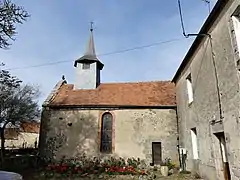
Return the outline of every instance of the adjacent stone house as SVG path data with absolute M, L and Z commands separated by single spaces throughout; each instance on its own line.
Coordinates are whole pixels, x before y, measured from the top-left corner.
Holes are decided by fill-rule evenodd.
M 219 0 L 207 19 L 179 68 L 173 80 L 176 84 L 176 92 L 179 132 L 180 146 L 187 151 L 187 170 L 193 170 L 198 172 L 204 177 L 211 180 L 224 179 L 240 180 L 240 124 L 240 113 L 239 109 L 240 97 L 239 77 L 240 63 L 239 53 L 240 47 L 240 0 Z
M 56 86 L 44 103 L 41 122 L 40 147 L 41 155 L 51 159 L 59 160 L 63 157 L 71 158 L 85 153 L 89 156 L 111 155 L 125 158 L 132 157 L 144 159 L 150 163 L 159 164 L 162 159 L 171 158 L 174 162 L 178 162 L 177 139 L 177 124 L 176 113 L 175 90 L 174 84 L 169 81 L 143 82 L 115 83 L 101 83 L 100 72 L 103 68 L 103 65 L 96 56 L 95 52 L 92 28 L 91 30 L 90 39 L 84 56 L 75 61 L 74 65 L 76 70 L 76 82 L 73 84 L 68 84 L 64 78 Z
M 30 148 L 37 148 L 38 143 L 40 126 L 40 122 L 22 122 L 19 126 L 15 126 L 7 127 L 4 132 L 5 136 L 5 148 L 8 149 Z

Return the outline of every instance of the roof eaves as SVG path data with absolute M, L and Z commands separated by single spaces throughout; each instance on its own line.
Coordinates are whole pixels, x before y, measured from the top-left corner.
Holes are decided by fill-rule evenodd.
M 49 105 L 51 102 L 56 96 L 59 90 L 62 86 L 63 85 L 67 83 L 66 80 L 62 80 L 58 82 L 50 94 L 43 103 L 42 106 L 43 107 L 49 106 Z
M 199 34 L 195 39 L 193 43 L 183 60 L 174 76 L 172 80 L 175 84 L 182 71 L 186 66 L 189 63 L 190 59 L 190 58 L 194 53 L 202 41 L 206 36 L 202 36 L 202 34 L 207 34 L 209 30 L 212 26 L 213 23 L 215 22 L 219 15 L 222 11 L 225 6 L 230 0 L 218 0 L 216 4 L 205 22 L 202 27 L 198 34 Z
M 143 105 L 145 106 L 141 105 L 68 105 L 58 104 L 54 104 L 47 106 L 50 108 L 56 109 L 67 108 L 65 109 L 72 108 L 86 108 L 103 109 L 107 108 L 124 109 L 175 109 L 176 107 L 176 105 Z

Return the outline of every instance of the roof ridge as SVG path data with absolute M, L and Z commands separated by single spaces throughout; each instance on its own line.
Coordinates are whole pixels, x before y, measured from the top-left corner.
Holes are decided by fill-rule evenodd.
M 165 80 L 159 81 L 155 80 L 157 81 L 143 81 L 129 82 L 106 82 L 106 83 L 104 82 L 99 85 L 109 85 L 124 84 L 138 84 L 153 83 L 174 83 L 170 80 Z M 97 88 L 95 89 L 79 89 L 82 90 L 97 90 Z M 72 84 L 64 84 L 67 85 L 74 85 Z
M 129 84 L 144 83 L 149 83 L 164 82 L 171 82 L 171 80 L 159 80 L 161 81 L 157 80 L 152 80 L 154 81 L 138 81 L 124 82 L 112 82 L 100 83 L 103 84 Z

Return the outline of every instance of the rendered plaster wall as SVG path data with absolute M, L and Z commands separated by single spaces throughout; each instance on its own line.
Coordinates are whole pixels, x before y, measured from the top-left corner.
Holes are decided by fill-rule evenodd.
M 178 162 L 177 143 L 177 129 L 176 110 L 151 110 L 119 110 L 114 112 L 116 119 L 116 137 L 115 144 L 116 142 L 115 151 L 119 156 L 126 157 L 139 157 L 148 160 L 149 163 L 152 162 L 152 142 L 161 142 L 162 150 L 162 159 L 171 158 L 175 163 Z
M 219 142 L 217 138 L 214 134 L 220 132 L 224 132 L 227 149 L 227 156 L 230 166 L 231 176 L 232 180 L 236 180 L 240 178 L 240 174 L 239 127 L 239 103 L 240 99 L 239 94 L 239 72 L 236 67 L 236 61 L 239 57 L 234 40 L 231 18 L 231 16 L 240 4 L 240 0 L 230 0 L 228 4 L 216 22 L 212 26 L 210 32 L 212 40 L 212 49 L 210 39 L 206 38 L 192 57 L 182 73 L 176 84 L 177 104 L 180 138 L 180 146 L 187 148 L 187 170 L 197 170 L 201 175 L 207 179 L 224 179 L 223 174 L 223 168 Z M 199 159 L 194 161 L 193 156 L 190 129 L 196 127 L 197 130 L 198 148 Z M 193 93 L 194 98 L 193 102 L 189 105 L 186 84 L 186 79 L 190 72 L 192 77 Z M 220 106 L 222 108 L 223 123 L 217 123 L 211 124 L 211 120 L 220 121 Z M 219 104 L 218 89 L 220 97 L 220 105 Z M 214 68 L 214 61 L 216 65 Z
M 91 156 L 97 156 L 101 155 L 99 151 L 100 147 L 100 141 L 101 117 L 104 112 L 110 112 L 113 116 L 113 151 L 112 155 L 123 157 L 134 157 L 144 159 L 152 163 L 152 142 L 162 142 L 162 158 L 171 158 L 176 163 L 178 163 L 177 140 L 177 128 L 176 111 L 171 109 L 151 110 L 152 109 L 138 110 L 112 110 L 108 111 L 100 110 L 82 110 L 78 109 L 72 110 L 47 110 L 45 109 L 42 114 L 40 142 L 40 147 L 41 155 L 49 158 L 60 159 L 64 156 L 68 157 L 68 158 L 80 155 L 84 152 Z
M 24 147 L 27 148 L 34 148 L 35 146 L 35 142 L 36 140 L 38 145 L 39 135 L 38 133 L 26 133 L 22 132 L 18 135 L 17 139 L 11 140 L 6 139 L 5 142 L 5 147 L 8 149 L 17 148 L 21 148 L 23 147 L 23 143 L 25 144 Z M 1 139 L 0 141 L 1 143 Z
M 83 65 L 82 63 L 78 63 L 76 69 L 76 74 L 77 74 L 75 82 L 77 83 L 74 85 L 74 89 L 95 89 L 98 83 L 100 76 L 99 70 L 97 68 L 97 63 L 91 63 L 89 69 L 83 69 Z

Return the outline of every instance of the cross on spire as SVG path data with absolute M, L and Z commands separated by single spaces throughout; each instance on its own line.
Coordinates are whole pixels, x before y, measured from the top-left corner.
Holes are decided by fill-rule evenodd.
M 93 33 L 93 22 L 90 22 L 90 37 L 86 48 L 85 55 L 91 56 L 92 58 L 97 59 L 96 57 L 95 50 L 94 42 Z
M 90 22 L 90 29 L 91 33 L 93 30 L 93 26 L 94 22 Z

